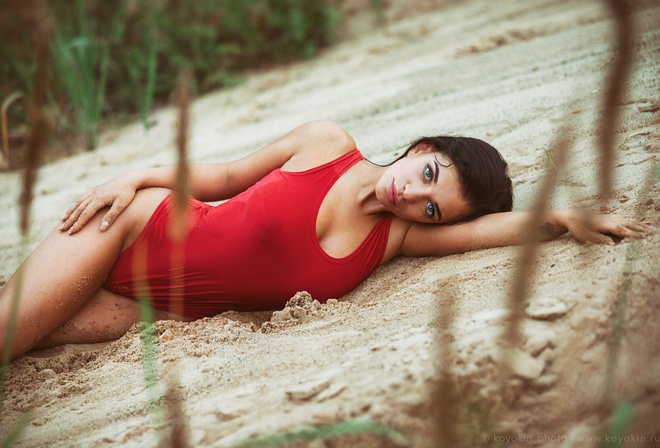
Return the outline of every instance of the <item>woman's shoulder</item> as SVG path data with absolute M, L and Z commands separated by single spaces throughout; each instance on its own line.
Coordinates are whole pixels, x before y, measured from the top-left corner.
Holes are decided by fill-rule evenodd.
M 349 133 L 342 127 L 333 121 L 325 120 L 319 120 L 307 123 L 296 129 L 298 141 L 298 149 L 294 155 L 282 168 L 284 171 L 303 171 L 323 164 L 331 161 L 351 151 L 356 148 L 356 143 Z
M 317 138 L 322 139 L 325 143 L 346 144 L 352 147 L 349 149 L 354 149 L 355 142 L 348 132 L 341 126 L 335 122 L 330 120 L 316 120 L 301 125 L 299 129 L 306 134 L 311 139 Z

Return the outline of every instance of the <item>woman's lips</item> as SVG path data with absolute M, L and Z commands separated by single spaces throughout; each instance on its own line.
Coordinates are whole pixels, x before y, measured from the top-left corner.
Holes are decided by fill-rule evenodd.
M 388 199 L 392 204 L 396 206 L 398 201 L 398 196 L 396 187 L 394 182 L 393 180 L 387 190 L 387 195 Z

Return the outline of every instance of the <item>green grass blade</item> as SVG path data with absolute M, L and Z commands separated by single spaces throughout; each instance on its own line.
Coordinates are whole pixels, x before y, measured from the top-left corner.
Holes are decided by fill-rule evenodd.
M 9 432 L 8 432 L 0 442 L 0 448 L 9 448 L 15 445 L 17 441 L 20 436 L 24 431 L 29 424 L 32 419 L 33 415 L 33 411 L 29 411 L 24 413 Z
M 622 446 L 622 441 L 624 440 L 626 431 L 633 416 L 634 412 L 631 403 L 623 402 L 616 407 L 610 428 L 602 446 L 604 448 L 617 448 Z
M 369 420 L 354 420 L 356 421 L 341 422 L 318 427 L 304 427 L 293 431 L 259 437 L 234 444 L 230 448 L 272 448 L 285 446 L 322 439 L 327 439 L 346 436 L 357 435 L 372 435 L 382 437 L 396 444 L 405 445 L 411 443 L 406 435 L 388 426 Z
M 157 69 L 157 53 L 155 43 L 149 48 L 148 61 L 147 83 L 143 100 L 143 106 L 141 116 L 141 120 L 145 129 L 148 129 L 150 126 L 148 121 L 148 117 L 153 107 L 153 103 L 155 90 Z
M 147 17 L 144 24 L 147 30 L 147 74 L 146 85 L 144 91 L 144 95 L 142 99 L 142 106 L 140 112 L 140 119 L 145 130 L 149 128 L 148 116 L 152 112 L 157 76 L 157 58 L 158 54 L 157 41 L 157 29 L 158 19 L 156 10 L 153 8 L 144 8 L 144 13 Z
M 557 167 L 550 153 L 549 152 L 546 148 L 544 148 L 544 152 L 547 158 L 556 172 L 557 168 Z
M 148 297 L 140 296 L 138 299 L 140 322 L 141 320 L 140 337 L 142 342 L 143 354 L 142 359 L 145 384 L 149 406 L 149 410 L 156 426 L 160 426 L 164 419 L 163 411 L 160 405 L 160 400 L 161 394 L 158 385 L 157 358 L 157 336 L 155 331 L 153 311 Z
M 618 363 L 620 350 L 624 332 L 624 326 L 627 307 L 628 297 L 632 284 L 632 275 L 635 270 L 635 263 L 637 259 L 640 245 L 640 241 L 636 240 L 629 243 L 626 253 L 626 258 L 622 275 L 622 282 L 618 292 L 614 318 L 612 324 L 612 334 L 607 361 L 604 396 L 603 400 L 605 404 L 613 402 L 613 391 Z
M 15 279 L 16 283 L 13 293 L 10 309 L 10 313 L 4 347 L 2 351 L 2 357 L 0 367 L 0 411 L 2 411 L 4 399 L 4 392 L 11 354 L 11 349 L 14 340 L 18 313 L 19 302 L 23 283 L 24 265 L 17 270 Z M 20 247 L 20 259 L 25 260 L 29 253 L 29 235 L 22 235 Z

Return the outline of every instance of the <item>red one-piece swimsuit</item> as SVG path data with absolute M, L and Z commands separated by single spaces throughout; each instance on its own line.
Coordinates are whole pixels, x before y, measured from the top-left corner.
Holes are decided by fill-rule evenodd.
M 173 209 L 172 197 L 168 196 L 157 208 L 137 240 L 122 253 L 103 285 L 107 290 L 131 298 L 147 297 L 156 309 L 168 311 L 175 309 L 186 317 L 199 318 L 230 310 L 267 310 L 281 308 L 296 292 L 307 291 L 319 301 L 340 297 L 351 290 L 367 277 L 382 261 L 390 229 L 391 215 L 387 214 L 380 219 L 359 247 L 347 257 L 339 258 L 330 257 L 321 247 L 316 236 L 316 219 L 321 204 L 330 188 L 343 173 L 364 157 L 355 149 L 330 162 L 303 172 L 289 172 L 276 169 L 247 190 L 227 201 L 215 206 L 191 199 L 187 210 L 188 232 L 182 243 L 176 243 L 170 237 L 169 227 Z

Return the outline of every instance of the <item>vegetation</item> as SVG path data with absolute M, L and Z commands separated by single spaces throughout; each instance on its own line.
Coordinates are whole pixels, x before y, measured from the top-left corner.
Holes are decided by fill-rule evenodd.
M 99 123 L 103 117 L 126 118 L 139 114 L 144 124 L 148 127 L 148 116 L 154 104 L 167 102 L 181 71 L 190 71 L 199 92 L 235 85 L 246 70 L 314 56 L 320 48 L 332 43 L 341 14 L 334 0 L 315 1 L 293 0 L 198 0 L 191 2 L 176 0 L 121 0 L 110 2 L 98 0 L 53 0 L 46 5 L 54 21 L 51 49 L 51 75 L 48 88 L 49 102 L 57 119 L 56 132 L 68 131 L 84 136 L 88 149 L 95 146 Z M 0 56 L 3 62 L 0 72 L 0 99 L 18 91 L 30 96 L 36 69 L 36 62 L 32 43 L 23 31 L 32 19 L 29 11 L 36 1 L 16 2 L 0 20 L 0 29 L 5 37 L 0 43 Z M 10 111 L 10 123 L 28 123 L 27 111 Z

